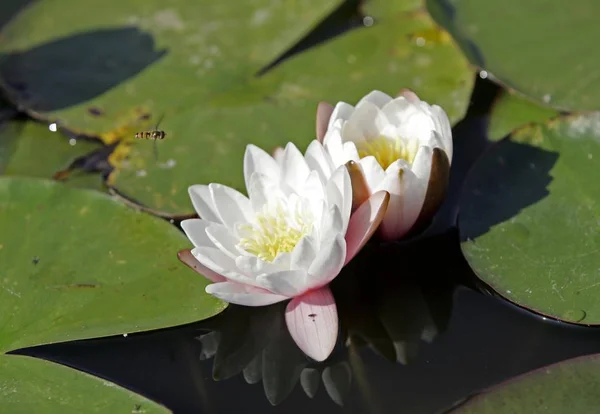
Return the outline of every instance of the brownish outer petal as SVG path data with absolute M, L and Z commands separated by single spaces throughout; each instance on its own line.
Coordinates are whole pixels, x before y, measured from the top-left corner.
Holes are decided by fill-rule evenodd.
M 363 203 L 370 197 L 371 193 L 366 180 L 364 173 L 360 164 L 356 162 L 351 160 L 346 163 L 346 167 L 349 173 L 351 179 L 352 191 L 352 213 Z
M 418 217 L 413 227 L 413 231 L 419 231 L 429 224 L 429 220 L 434 216 L 445 199 L 450 173 L 450 163 L 445 151 L 439 148 L 434 148 L 433 151 L 431 169 L 428 186 L 423 205 Z

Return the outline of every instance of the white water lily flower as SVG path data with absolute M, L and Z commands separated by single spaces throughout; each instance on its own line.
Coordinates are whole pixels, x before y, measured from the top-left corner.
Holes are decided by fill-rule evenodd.
M 393 98 L 380 91 L 373 91 L 361 99 L 355 107 L 340 101 L 335 108 L 326 103 L 320 103 L 317 112 L 317 137 L 323 144 L 336 166 L 347 164 L 351 175 L 355 206 L 374 192 L 384 190 L 390 192 L 390 199 L 386 214 L 379 229 L 381 237 L 386 240 L 396 240 L 427 223 L 437 211 L 445 196 L 453 150 L 451 127 L 447 115 L 441 107 L 421 101 L 413 91 L 404 90 L 399 97 Z
M 327 285 L 368 240 L 380 223 L 389 199 L 388 193 L 381 192 L 368 199 L 351 215 L 352 193 L 350 178 L 345 166 L 335 169 L 319 141 L 314 141 L 304 156 L 293 144 L 289 143 L 276 160 L 258 147 L 249 144 L 244 157 L 244 173 L 248 197 L 229 187 L 218 184 L 190 186 L 189 191 L 193 205 L 201 218 L 182 221 L 182 228 L 195 246 L 191 251 L 197 262 L 190 265 L 189 258 L 184 262 L 214 282 L 206 287 L 207 292 L 228 302 L 248 306 L 262 306 L 292 299 L 286 309 L 286 321 L 292 337 L 303 351 L 316 360 L 323 360 L 332 352 L 337 337 L 338 321 L 335 301 Z M 314 170 L 316 164 L 321 172 Z

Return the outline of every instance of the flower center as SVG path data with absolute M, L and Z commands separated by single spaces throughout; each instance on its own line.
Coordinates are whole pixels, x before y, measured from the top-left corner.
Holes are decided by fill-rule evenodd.
M 273 262 L 280 253 L 291 252 L 303 236 L 312 233 L 314 217 L 309 207 L 296 197 L 292 199 L 273 201 L 264 206 L 262 210 L 256 214 L 254 222 L 240 225 L 238 229 L 240 236 L 238 247 L 268 262 Z
M 403 159 L 412 164 L 418 148 L 418 144 L 417 140 L 411 140 L 412 145 L 408 145 L 399 137 L 393 138 L 382 136 L 372 139 L 366 139 L 356 144 L 357 150 L 361 159 L 367 156 L 374 156 L 384 170 L 394 162 L 399 159 Z

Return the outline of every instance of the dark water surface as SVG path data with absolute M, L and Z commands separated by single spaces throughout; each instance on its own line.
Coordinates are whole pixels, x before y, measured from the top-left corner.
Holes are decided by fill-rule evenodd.
M 323 413 L 338 412 L 361 413 L 431 413 L 442 412 L 456 402 L 488 386 L 538 367 L 579 355 L 600 352 L 600 330 L 574 327 L 548 320 L 521 310 L 503 301 L 460 286 L 454 293 L 451 319 L 448 328 L 430 344 L 422 343 L 415 361 L 407 365 L 389 362 L 369 349 L 363 349 L 350 365 L 359 372 L 364 370 L 364 377 L 353 376 L 351 388 L 345 397 L 343 408 L 332 401 L 322 383 L 313 399 L 307 398 L 299 383 L 282 403 L 274 407 L 268 402 L 261 383 L 248 385 L 241 373 L 228 380 L 214 382 L 211 375 L 213 359 L 200 361 L 202 344 L 196 338 L 198 331 L 193 326 L 152 333 L 40 347 L 22 352 L 76 367 L 119 383 L 163 404 L 177 413 L 221 413 L 238 412 L 261 413 Z

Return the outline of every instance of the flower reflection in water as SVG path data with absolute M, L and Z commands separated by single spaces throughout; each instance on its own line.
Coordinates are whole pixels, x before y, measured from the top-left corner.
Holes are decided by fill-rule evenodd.
M 322 387 L 336 404 L 342 405 L 351 389 L 355 388 L 360 392 L 368 405 L 375 407 L 377 398 L 371 390 L 361 357 L 369 349 L 392 362 L 406 364 L 418 358 L 418 347 L 423 342 L 432 342 L 447 326 L 451 315 L 453 286 L 451 275 L 440 270 L 458 268 L 448 260 L 452 257 L 453 239 L 446 235 L 419 241 L 408 245 L 368 246 L 348 265 L 331 285 L 339 310 L 341 327 L 337 345 L 332 355 L 322 363 L 310 359 L 296 346 L 287 329 L 284 318 L 285 302 L 265 307 L 253 308 L 232 305 L 221 314 L 200 324 L 202 329 L 208 332 L 199 337 L 202 347 L 201 359 L 213 359 L 213 378 L 218 381 L 228 379 L 242 372 L 247 383 L 254 384 L 262 381 L 265 394 L 271 404 L 276 405 L 284 401 L 298 383 L 308 397 L 313 398 Z M 432 252 L 436 252 L 436 260 L 432 260 Z

